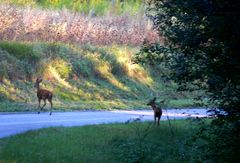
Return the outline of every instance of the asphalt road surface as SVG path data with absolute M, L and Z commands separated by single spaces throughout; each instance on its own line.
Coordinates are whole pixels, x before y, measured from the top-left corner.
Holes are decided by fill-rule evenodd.
M 127 111 L 117 110 L 115 111 L 85 111 L 63 112 L 54 112 L 50 117 L 49 112 L 42 112 L 41 114 L 33 113 L 0 113 L 0 138 L 1 138 L 21 133 L 31 130 L 35 130 L 37 129 L 50 127 L 61 126 L 67 127 L 74 126 L 78 126 L 98 124 L 111 123 L 124 123 L 129 121 L 133 121 L 139 119 L 142 121 L 153 121 L 153 110 L 143 110 Z M 163 115 L 161 120 L 166 120 L 167 116 L 171 119 L 185 119 L 191 117 L 203 117 L 207 116 L 207 109 L 173 109 L 169 110 L 163 110 Z

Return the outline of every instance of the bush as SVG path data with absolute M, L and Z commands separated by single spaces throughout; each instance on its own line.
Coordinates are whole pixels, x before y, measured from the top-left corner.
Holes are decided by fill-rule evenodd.
M 0 47 L 1 49 L 6 51 L 11 55 L 16 57 L 17 58 L 21 60 L 28 60 L 30 62 L 36 63 L 40 58 L 37 53 L 33 51 L 33 49 L 32 45 L 24 43 L 14 42 L 8 43 L 10 42 L 5 41 L 1 41 L 0 43 Z
M 91 77 L 93 73 L 94 68 L 94 64 L 93 61 L 92 61 L 86 57 L 82 57 L 82 58 L 74 60 L 73 64 L 72 62 L 73 66 L 73 69 L 75 73 L 79 76 L 85 77 L 88 78 L 86 77 Z
M 0 73 L 0 79 L 7 78 L 8 78 L 12 80 L 17 79 L 23 79 L 27 78 L 32 74 L 31 72 L 31 68 L 29 64 L 23 61 L 22 61 L 11 55 L 7 52 L 0 49 L 0 68 L 1 66 Z
M 165 63 L 170 69 L 170 77 L 179 84 L 179 89 L 191 91 L 196 90 L 205 90 L 205 95 L 202 95 L 202 99 L 208 97 L 210 105 L 214 106 L 211 113 L 216 117 L 212 122 L 211 126 L 205 129 L 205 135 L 209 145 L 207 147 L 206 154 L 217 160 L 225 160 L 222 162 L 238 162 L 240 153 L 239 147 L 240 97 L 240 79 L 239 74 L 240 68 L 239 64 L 240 60 L 239 53 L 239 36 L 239 30 L 240 22 L 239 1 L 228 0 L 222 1 L 199 1 L 185 0 L 183 4 L 181 1 L 163 0 L 165 1 L 152 0 L 148 10 L 149 17 L 152 19 L 156 29 L 166 38 L 166 42 L 164 46 L 155 46 L 143 47 L 142 52 L 137 55 L 137 59 L 141 62 L 146 62 L 158 64 Z
M 51 63 L 52 67 L 54 67 L 57 71 L 59 73 L 60 77 L 64 79 L 68 79 L 71 73 L 72 69 L 70 64 L 65 61 L 61 59 L 57 59 L 52 62 Z

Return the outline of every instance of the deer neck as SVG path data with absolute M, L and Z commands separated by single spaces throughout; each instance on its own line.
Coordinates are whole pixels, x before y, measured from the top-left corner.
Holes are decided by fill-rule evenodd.
M 39 84 L 37 84 L 36 89 L 37 87 L 37 92 L 39 92 L 40 88 Z

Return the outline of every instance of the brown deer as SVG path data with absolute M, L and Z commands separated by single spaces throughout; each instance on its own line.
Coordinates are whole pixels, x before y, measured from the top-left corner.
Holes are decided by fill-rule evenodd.
M 36 80 L 36 81 L 34 85 L 35 88 L 37 88 L 37 95 L 39 104 L 38 108 L 40 108 L 40 110 L 39 109 L 38 114 L 40 114 L 40 111 L 45 107 L 46 103 L 46 100 L 48 100 L 51 105 L 51 107 L 50 116 L 52 113 L 52 105 L 53 107 L 52 101 L 53 93 L 47 90 L 39 88 L 41 87 L 39 86 L 42 81 L 42 78 L 38 77 Z M 41 108 L 40 105 L 42 99 L 44 102 L 43 106 Z
M 156 97 L 155 96 L 152 100 L 151 99 L 149 103 L 146 104 L 150 106 L 151 106 L 154 112 L 154 124 L 156 124 L 156 120 L 157 118 L 157 123 L 159 126 L 159 122 L 161 118 L 162 114 L 162 109 L 159 107 L 157 107 L 155 101 L 156 101 Z

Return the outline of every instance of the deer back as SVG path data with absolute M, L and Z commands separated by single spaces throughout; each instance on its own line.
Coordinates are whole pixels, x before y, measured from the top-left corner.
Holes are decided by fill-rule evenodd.
M 37 94 L 38 98 L 43 99 L 51 99 L 53 95 L 53 93 L 52 92 L 44 89 L 39 89 L 37 92 Z

